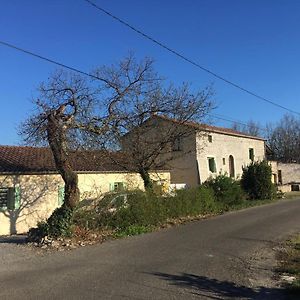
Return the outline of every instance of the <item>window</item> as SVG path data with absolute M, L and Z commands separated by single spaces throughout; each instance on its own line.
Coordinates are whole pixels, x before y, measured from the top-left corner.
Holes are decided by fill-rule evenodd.
M 283 183 L 282 180 L 282 170 L 278 170 L 278 184 L 282 184 Z
M 208 140 L 211 144 L 212 142 L 212 135 L 208 135 Z
M 177 137 L 173 142 L 172 149 L 172 151 L 182 151 L 182 139 L 181 137 Z
M 125 183 L 123 182 L 113 182 L 115 183 L 110 183 L 109 190 L 113 192 L 117 192 L 124 191 L 125 189 Z
M 4 210 L 8 209 L 11 210 L 18 209 L 20 206 L 20 189 L 19 187 L 11 188 L 1 187 L 0 190 L 0 210 Z
M 226 165 L 226 160 L 227 159 L 223 158 L 223 165 Z
M 249 158 L 252 162 L 254 159 L 254 149 L 253 148 L 249 148 Z
M 213 158 L 208 158 L 209 171 L 213 173 L 216 173 L 216 166 L 215 159 Z

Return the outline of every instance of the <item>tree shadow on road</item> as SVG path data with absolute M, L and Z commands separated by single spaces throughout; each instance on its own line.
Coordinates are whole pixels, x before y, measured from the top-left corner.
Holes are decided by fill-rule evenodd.
M 285 299 L 284 294 L 284 290 L 280 288 L 268 288 L 264 287 L 252 288 L 237 284 L 233 282 L 225 281 L 221 281 L 216 279 L 212 279 L 204 276 L 200 276 L 192 274 L 182 273 L 178 275 L 175 275 L 157 272 L 158 273 L 150 273 L 167 281 L 172 285 L 175 285 L 185 289 L 190 289 L 192 294 L 197 297 L 197 296 L 210 299 L 255 299 Z

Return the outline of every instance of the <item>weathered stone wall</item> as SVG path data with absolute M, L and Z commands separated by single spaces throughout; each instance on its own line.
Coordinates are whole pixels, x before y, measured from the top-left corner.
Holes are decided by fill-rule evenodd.
M 282 163 L 278 162 L 278 167 L 277 165 L 278 171 L 281 171 L 282 177 L 282 184 L 299 183 L 300 183 L 300 164 L 292 163 Z

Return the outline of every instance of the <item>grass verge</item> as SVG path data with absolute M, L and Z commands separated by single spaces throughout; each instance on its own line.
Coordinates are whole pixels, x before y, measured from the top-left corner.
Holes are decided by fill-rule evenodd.
M 277 257 L 279 261 L 279 266 L 276 271 L 280 278 L 283 282 L 284 287 L 287 289 L 288 299 L 300 299 L 300 233 L 294 237 L 288 240 L 278 254 Z

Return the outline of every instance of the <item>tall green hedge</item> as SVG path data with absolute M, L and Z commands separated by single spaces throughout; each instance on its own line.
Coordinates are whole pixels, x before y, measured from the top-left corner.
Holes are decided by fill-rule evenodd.
M 273 199 L 276 193 L 275 188 L 272 182 L 272 170 L 270 166 L 267 161 L 256 161 L 249 163 L 251 164 L 243 168 L 243 172 L 241 180 L 241 185 L 244 190 L 248 195 L 250 199 L 255 199 L 259 200 L 266 199 Z

